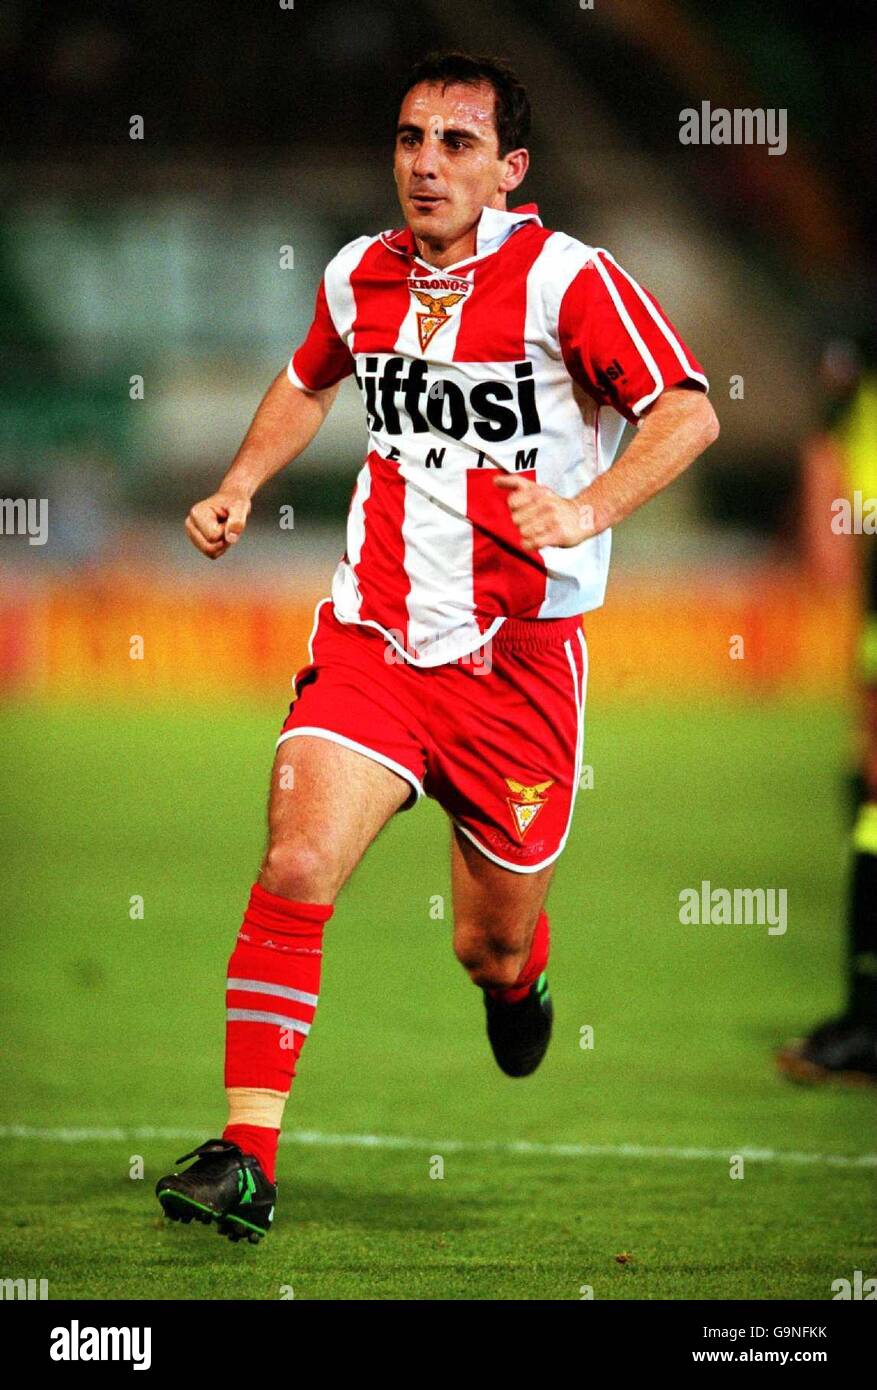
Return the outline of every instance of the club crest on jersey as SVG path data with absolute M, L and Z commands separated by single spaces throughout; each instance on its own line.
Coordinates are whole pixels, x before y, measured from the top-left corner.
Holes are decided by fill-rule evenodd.
M 416 314 L 420 347 L 423 352 L 439 329 L 451 319 L 450 310 L 469 295 L 472 289 L 471 281 L 455 277 L 433 277 L 411 276 L 408 281 L 409 288 L 415 299 L 423 306 L 425 311 Z
M 547 792 L 553 785 L 553 779 L 531 786 L 525 786 L 516 780 L 506 777 L 505 783 L 514 796 L 506 797 L 519 839 L 523 839 L 547 801 Z

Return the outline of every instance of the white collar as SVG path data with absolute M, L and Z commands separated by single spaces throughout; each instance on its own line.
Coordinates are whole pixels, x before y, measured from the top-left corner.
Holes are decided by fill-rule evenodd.
M 538 210 L 535 204 L 526 204 L 519 208 L 509 211 L 488 207 L 483 208 L 476 232 L 476 255 L 481 255 L 497 250 L 517 227 L 529 221 L 534 221 L 541 226 Z
M 531 221 L 542 226 L 537 204 L 529 203 L 510 211 L 487 207 L 483 208 L 476 231 L 476 246 L 474 254 L 455 265 L 469 265 L 473 260 L 498 250 L 517 228 Z M 393 231 L 381 233 L 380 239 L 386 247 L 402 255 L 419 258 L 415 240 L 409 227 Z M 456 267 L 443 267 L 448 273 Z

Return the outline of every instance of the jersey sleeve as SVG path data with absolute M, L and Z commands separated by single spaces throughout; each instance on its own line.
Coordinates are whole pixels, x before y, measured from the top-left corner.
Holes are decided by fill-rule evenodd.
M 632 423 L 667 388 L 685 384 L 707 392 L 709 384 L 703 369 L 663 311 L 657 300 L 637 283 L 604 249 L 597 250 L 569 285 L 561 301 L 558 317 L 558 335 L 564 361 L 571 376 L 601 405 L 611 406 Z
M 324 277 L 317 291 L 314 318 L 305 340 L 294 353 L 287 368 L 287 375 L 293 385 L 305 391 L 319 391 L 335 385 L 351 373 L 354 368 L 353 358 L 347 346 L 338 333 L 332 318 L 327 297 Z

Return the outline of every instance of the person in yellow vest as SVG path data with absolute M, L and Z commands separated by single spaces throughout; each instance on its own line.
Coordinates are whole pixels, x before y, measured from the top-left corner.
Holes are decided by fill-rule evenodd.
M 792 1080 L 807 1082 L 837 1080 L 851 1084 L 877 1084 L 877 372 L 863 364 L 856 349 L 848 343 L 831 343 L 825 350 L 820 371 L 830 396 L 825 428 L 808 439 L 803 450 L 803 559 L 812 579 L 824 584 L 847 585 L 862 594 L 864 611 L 860 630 L 857 679 L 861 697 L 860 742 L 847 916 L 847 997 L 842 1012 L 814 1029 L 804 1038 L 791 1041 L 777 1053 L 778 1069 Z

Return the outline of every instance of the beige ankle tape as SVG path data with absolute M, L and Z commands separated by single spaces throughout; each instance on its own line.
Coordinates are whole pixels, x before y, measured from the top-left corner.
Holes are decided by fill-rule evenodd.
M 275 1090 L 251 1088 L 226 1088 L 229 1110 L 228 1124 L 245 1124 L 280 1129 L 287 1097 L 285 1093 Z

